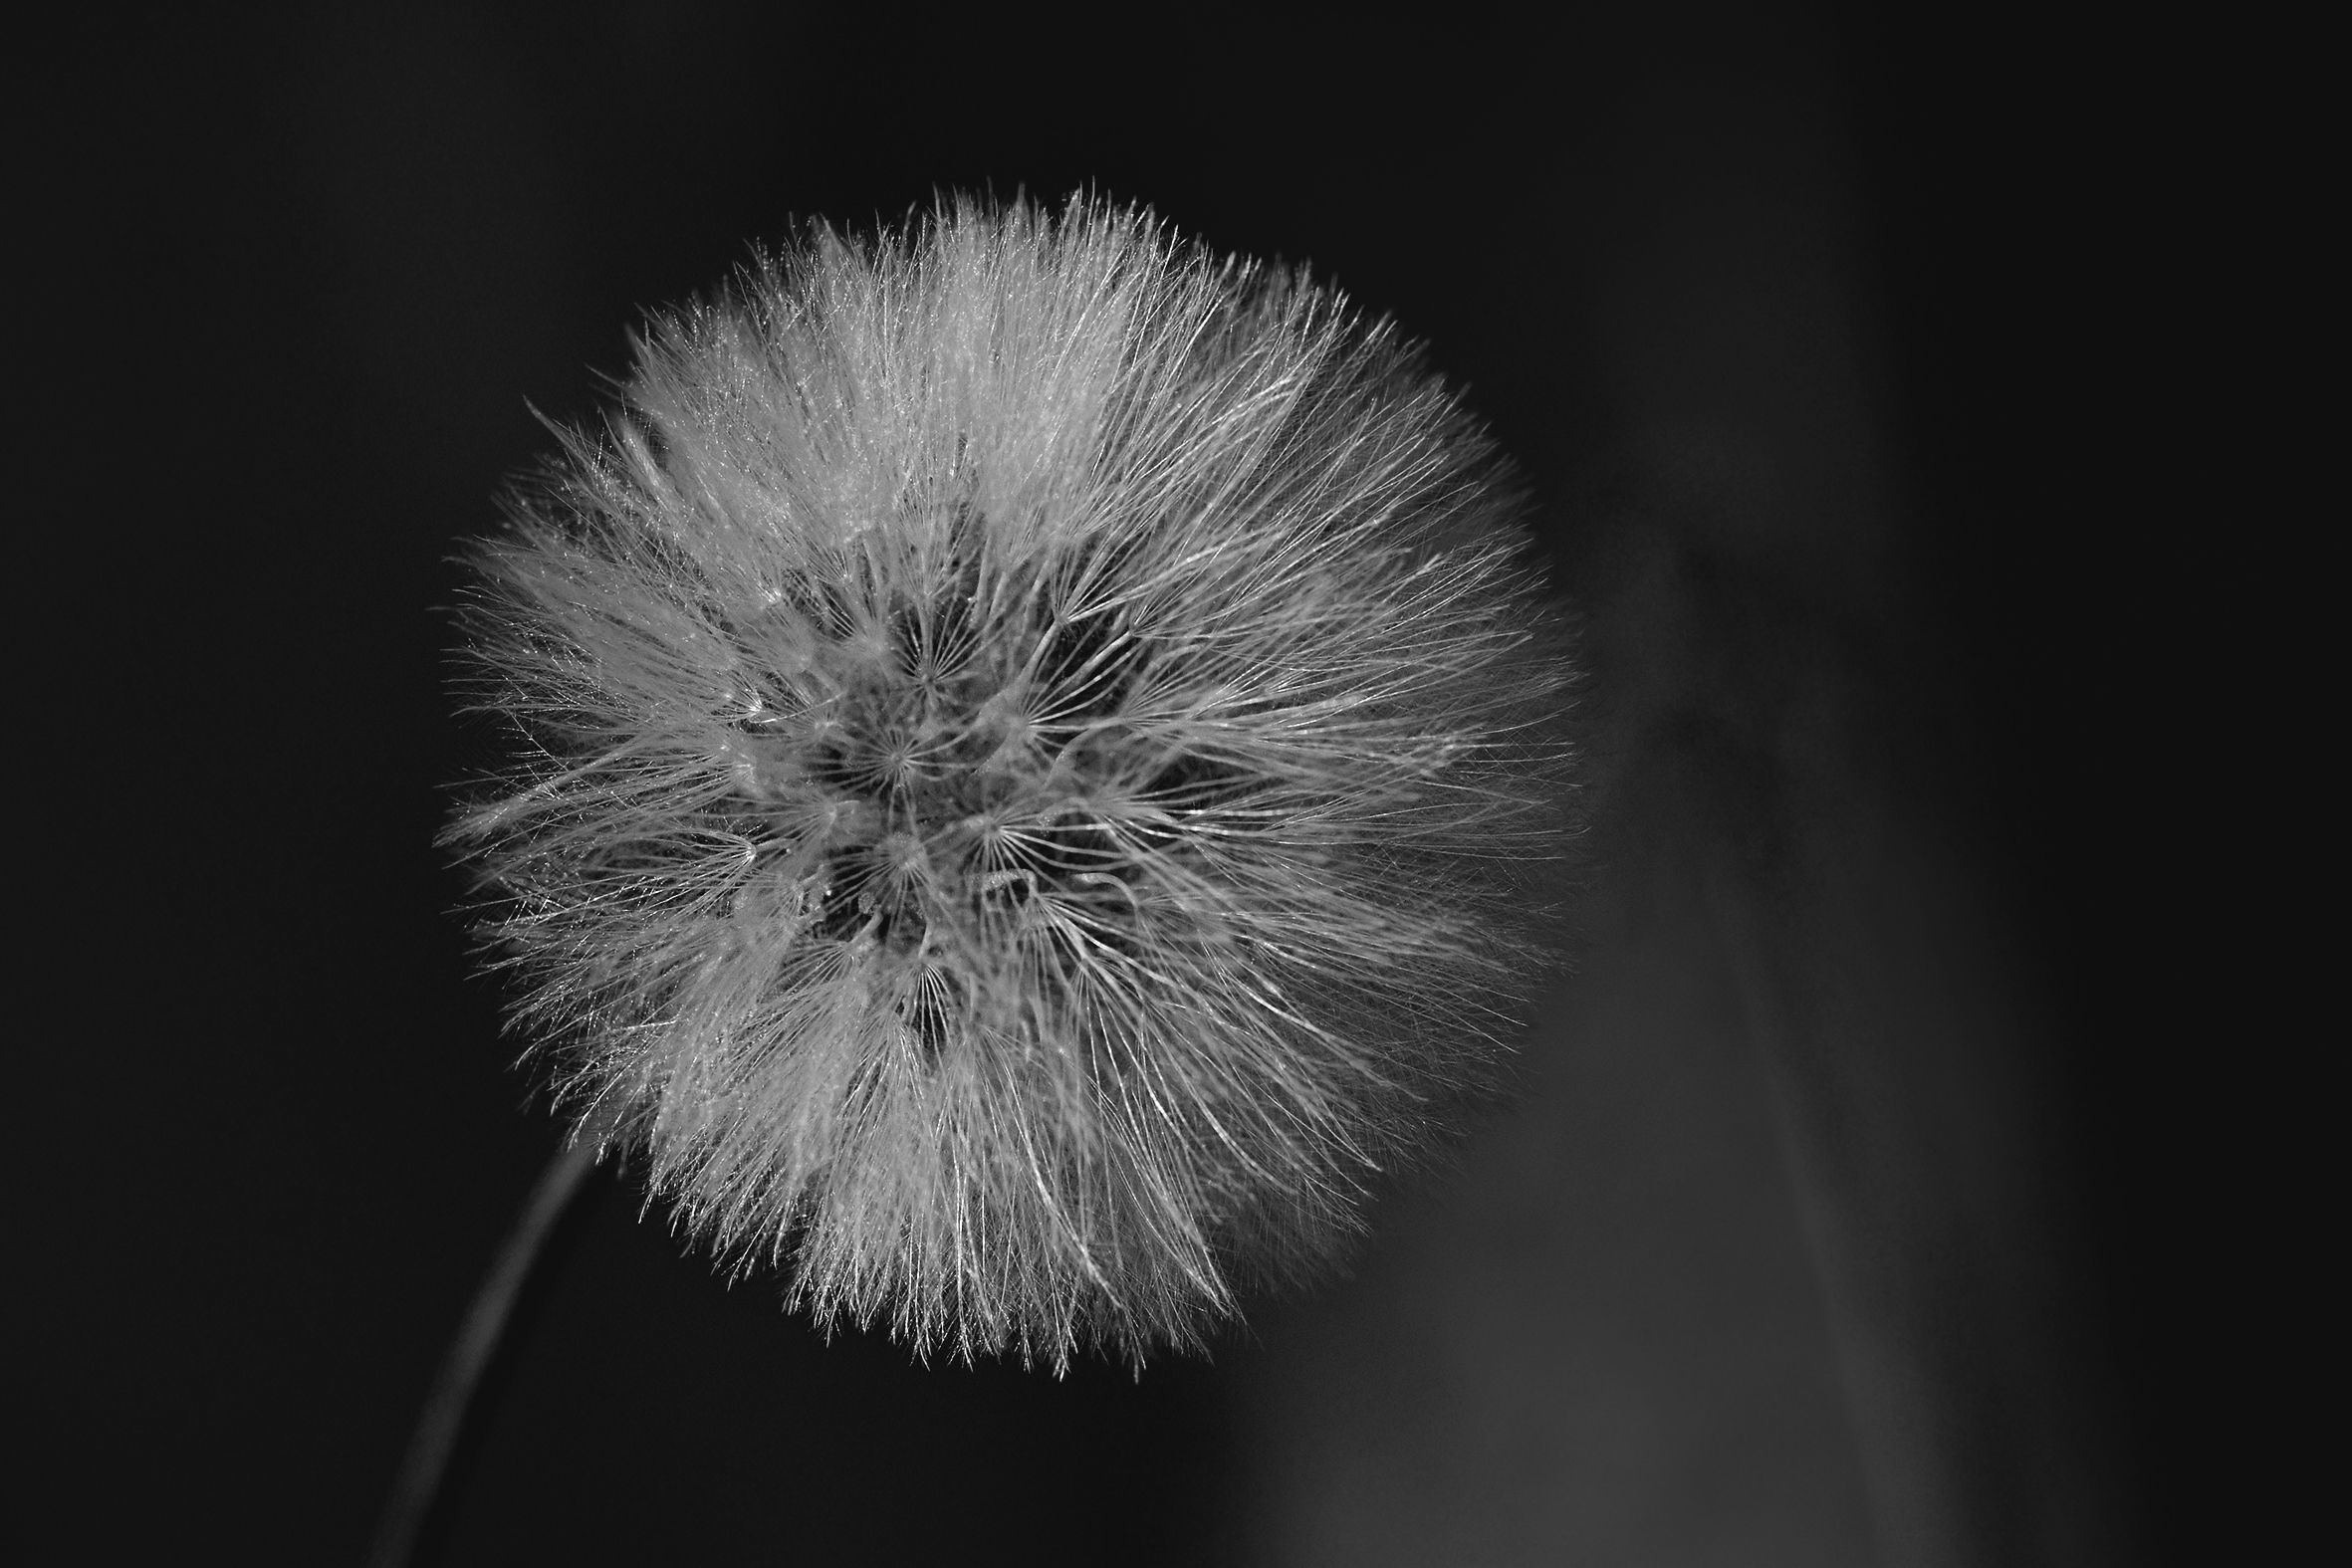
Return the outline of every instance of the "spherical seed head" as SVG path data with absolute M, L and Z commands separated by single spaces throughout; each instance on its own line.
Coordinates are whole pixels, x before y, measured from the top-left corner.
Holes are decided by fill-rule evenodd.
M 516 1021 L 540 1032 L 565 1100 L 635 1147 L 683 1226 L 738 1263 L 773 1259 L 821 1320 L 884 1321 L 916 1346 L 1065 1362 L 1076 1347 L 1196 1346 L 1246 1282 L 1308 1272 L 1352 1234 L 1370 1174 L 1430 1148 L 1441 1106 L 1486 1077 L 1543 967 L 1537 888 L 1567 842 L 1569 759 L 1557 725 L 1571 681 L 1558 622 L 1523 565 L 1519 492 L 1456 398 L 1389 335 L 1302 279 L 1216 259 L 1170 238 L 1147 214 L 1073 201 L 1058 218 L 967 203 L 863 245 L 822 230 L 710 301 L 655 322 L 606 432 L 565 435 L 562 460 L 512 503 L 510 533 L 482 547 L 468 624 L 482 707 L 511 719 L 528 744 L 450 827 L 500 898 L 492 934 L 527 981 Z

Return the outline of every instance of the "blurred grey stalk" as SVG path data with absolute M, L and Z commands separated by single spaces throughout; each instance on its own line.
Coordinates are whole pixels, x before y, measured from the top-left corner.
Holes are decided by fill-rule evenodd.
M 1290 1564 L 1640 1562 L 1959 1568 L 1980 1564 L 2120 1564 L 2125 1530 L 2110 1444 L 2084 1394 L 2069 1205 L 2039 1110 L 2049 1102 L 2035 1057 L 2053 1044 L 1945 793 L 1904 771 L 1901 738 L 1923 722 L 1902 666 L 1923 584 L 1906 578 L 1905 532 L 1846 201 L 1820 122 L 1820 62 L 1759 53 L 1729 65 L 1694 46 L 1627 84 L 1615 163 L 1566 171 L 1553 194 L 1599 242 L 1566 273 L 1597 380 L 1618 398 L 1613 548 L 1586 553 L 1596 858 L 1582 971 L 1528 1049 L 1526 1101 L 1477 1140 L 1458 1186 L 1383 1217 L 1379 1250 L 1355 1286 L 1266 1324 L 1269 1385 L 1254 1397 L 1266 1560 Z

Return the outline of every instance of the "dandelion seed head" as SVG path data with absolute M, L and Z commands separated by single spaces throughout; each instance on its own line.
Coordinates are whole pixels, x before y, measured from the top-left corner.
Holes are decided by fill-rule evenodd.
M 1357 1232 L 1370 1180 L 1434 1147 L 1446 1104 L 1487 1082 L 1545 966 L 1540 890 L 1567 842 L 1570 761 L 1558 723 L 1573 679 L 1558 619 L 1526 567 L 1522 494 L 1480 430 L 1411 348 L 1302 277 L 1213 258 L 1138 212 L 1075 200 L 1058 214 L 967 202 L 862 242 L 820 228 L 710 300 L 654 320 L 606 428 L 563 434 L 560 458 L 513 498 L 506 535 L 482 545 L 466 624 L 478 706 L 511 722 L 518 747 L 447 829 L 494 893 L 493 937 L 565 1102 L 634 1148 L 682 1227 L 739 1266 L 775 1263 L 821 1322 L 884 1323 L 925 1355 L 1010 1353 L 1062 1368 L 1075 1351 L 1196 1347 L 1247 1286 L 1315 1272 Z

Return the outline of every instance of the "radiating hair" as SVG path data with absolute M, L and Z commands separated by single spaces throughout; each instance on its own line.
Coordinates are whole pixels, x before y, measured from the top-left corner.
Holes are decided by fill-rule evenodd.
M 512 496 L 507 534 L 481 546 L 465 617 L 475 705 L 512 721 L 520 745 L 448 826 L 494 895 L 488 935 L 523 978 L 514 1021 L 535 1035 L 565 1105 L 635 1150 L 682 1227 L 739 1266 L 773 1260 L 821 1321 L 885 1322 L 919 1352 L 1012 1353 L 1061 1369 L 1075 1350 L 1195 1347 L 1246 1286 L 1314 1272 L 1349 1239 L 1374 1173 L 1436 1145 L 1447 1105 L 1486 1084 L 1548 965 L 1543 889 L 1570 836 L 1571 758 L 1559 723 L 1573 679 L 1562 624 L 1528 563 L 1524 494 L 1483 433 L 1414 349 L 1303 277 L 1210 256 L 1139 211 L 1074 200 L 1058 216 L 965 201 L 866 241 L 819 228 L 709 300 L 655 320 L 605 429 L 564 433 L 560 459 Z

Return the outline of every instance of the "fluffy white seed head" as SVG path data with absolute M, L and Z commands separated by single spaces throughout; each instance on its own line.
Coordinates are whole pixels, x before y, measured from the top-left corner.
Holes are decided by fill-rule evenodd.
M 1058 217 L 965 203 L 867 244 L 820 230 L 716 298 L 655 322 L 606 432 L 566 435 L 562 460 L 513 502 L 511 532 L 482 548 L 468 626 L 481 707 L 513 721 L 523 746 L 448 828 L 499 897 L 491 934 L 526 980 L 516 1021 L 540 1034 L 564 1101 L 636 1149 L 683 1226 L 739 1264 L 773 1259 L 821 1320 L 884 1321 L 916 1346 L 1065 1362 L 1077 1347 L 1195 1346 L 1244 1284 L 1309 1272 L 1353 1232 L 1369 1176 L 1431 1147 L 1443 1106 L 1484 1082 L 1545 961 L 1535 904 L 1567 837 L 1568 757 L 1557 724 L 1571 679 L 1558 623 L 1523 566 L 1519 493 L 1454 396 L 1390 336 L 1303 280 L 1206 256 L 1136 212 L 1074 202 Z

